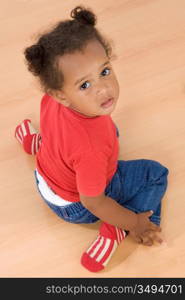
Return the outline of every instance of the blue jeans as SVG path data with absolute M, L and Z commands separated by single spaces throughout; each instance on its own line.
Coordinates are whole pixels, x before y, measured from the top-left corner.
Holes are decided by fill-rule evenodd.
M 127 160 L 129 161 L 118 160 L 117 170 L 111 181 L 105 189 L 105 195 L 112 198 L 122 206 L 136 213 L 138 213 L 153 210 L 153 214 L 150 218 L 151 221 L 158 225 L 160 224 L 161 206 L 161 201 L 167 187 L 167 181 L 168 169 L 157 162 L 152 160 L 141 159 L 139 160 Z M 66 206 L 58 206 L 51 203 L 41 195 L 47 204 L 59 217 L 68 222 L 75 223 L 93 223 L 99 220 L 99 219 L 84 207 L 79 201 Z M 38 184 L 38 180 L 35 174 L 37 184 Z

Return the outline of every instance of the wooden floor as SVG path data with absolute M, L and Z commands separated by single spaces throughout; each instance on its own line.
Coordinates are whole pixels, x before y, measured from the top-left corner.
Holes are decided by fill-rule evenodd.
M 0 202 L 1 206 L 0 215 L 0 277 L 185 277 L 185 136 L 185 0 L 179 0 L 105 0 L 83 0 L 79 2 L 74 0 L 63 1 L 53 0 L 8 0 L 1 3 L 0 19 L 1 23 L 1 50 L 0 63 L 1 67 L 0 78 L 1 87 L 0 100 L 0 130 L 1 134 L 0 177 Z M 114 65 L 120 84 L 121 92 L 118 105 L 112 116 L 120 131 L 120 159 L 126 160 L 143 158 L 156 160 L 167 166 L 170 172 L 168 189 L 163 199 L 162 222 L 162 234 L 166 242 L 163 246 L 148 247 L 137 244 L 129 237 L 121 244 L 105 270 L 99 273 L 90 273 L 79 264 L 81 255 L 97 235 L 99 223 L 91 225 L 76 225 L 66 223 L 57 217 L 43 202 L 36 189 L 33 173 L 34 167 L 34 157 L 25 154 L 14 137 L 14 130 L 17 124 L 24 118 L 31 118 L 34 124 L 38 129 L 39 119 L 39 107 L 42 93 L 38 84 L 28 72 L 24 63 L 23 49 L 34 42 L 35 36 L 58 21 L 69 16 L 70 10 L 77 4 L 86 4 L 93 9 L 98 16 L 100 29 L 106 36 L 114 41 L 114 50 L 117 56 Z

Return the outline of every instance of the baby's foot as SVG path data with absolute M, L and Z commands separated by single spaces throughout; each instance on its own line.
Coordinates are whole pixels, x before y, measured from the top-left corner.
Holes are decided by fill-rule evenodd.
M 18 141 L 22 144 L 24 149 L 26 153 L 34 155 L 38 152 L 40 144 L 41 144 L 41 137 L 39 133 L 37 133 L 37 132 L 32 125 L 30 120 L 28 119 L 26 119 L 16 127 L 15 132 L 15 136 Z

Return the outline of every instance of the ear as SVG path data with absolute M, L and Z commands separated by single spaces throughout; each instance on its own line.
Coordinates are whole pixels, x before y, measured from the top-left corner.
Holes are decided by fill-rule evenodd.
M 58 90 L 60 91 L 50 91 L 49 94 L 58 102 L 62 104 L 67 107 L 70 106 L 70 103 L 67 98 L 65 94 L 62 90 Z

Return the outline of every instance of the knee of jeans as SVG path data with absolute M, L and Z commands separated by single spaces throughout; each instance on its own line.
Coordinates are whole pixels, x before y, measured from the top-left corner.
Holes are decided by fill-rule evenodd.
M 164 181 L 166 181 L 167 176 L 169 172 L 167 168 L 160 163 L 156 161 L 152 160 L 154 161 L 151 161 L 150 172 L 150 179 L 156 183 L 158 183 L 158 184 Z

